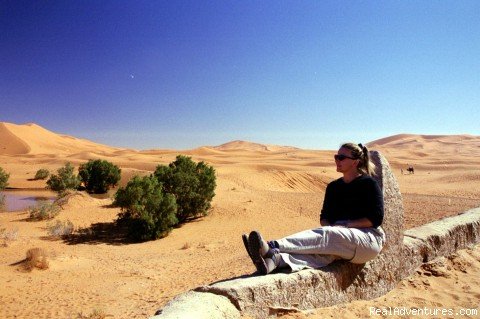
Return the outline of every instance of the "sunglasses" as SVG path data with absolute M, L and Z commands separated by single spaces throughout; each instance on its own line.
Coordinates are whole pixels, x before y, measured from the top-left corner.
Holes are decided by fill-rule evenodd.
M 346 159 L 346 158 L 354 160 L 358 159 L 357 158 L 351 157 L 341 154 L 335 154 L 334 157 L 335 160 L 338 161 L 342 161 Z

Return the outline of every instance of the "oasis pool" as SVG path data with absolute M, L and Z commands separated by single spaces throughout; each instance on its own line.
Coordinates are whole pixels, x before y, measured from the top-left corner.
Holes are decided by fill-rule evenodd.
M 27 210 L 30 206 L 34 206 L 40 201 L 48 201 L 53 202 L 56 197 L 56 193 L 48 190 L 9 190 L 5 191 L 0 191 L 0 199 L 3 199 L 3 205 L 0 210 L 9 212 Z

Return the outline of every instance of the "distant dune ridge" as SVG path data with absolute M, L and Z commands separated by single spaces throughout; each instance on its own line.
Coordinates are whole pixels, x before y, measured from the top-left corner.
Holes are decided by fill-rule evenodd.
M 289 146 L 284 146 L 272 145 L 262 144 L 245 141 L 240 140 L 236 140 L 217 146 L 212 147 L 215 149 L 224 151 L 229 150 L 236 150 L 259 151 L 290 151 L 297 150 L 300 149 L 295 147 Z
M 456 152 L 467 153 L 477 156 L 480 155 L 480 136 L 468 135 L 426 135 L 404 134 L 400 134 L 376 140 L 368 143 L 367 146 L 373 149 L 397 149 L 406 151 L 410 150 L 415 151 L 428 151 L 444 153 L 444 152 L 451 153 L 452 149 Z
M 20 125 L 6 122 L 0 122 L 0 155 L 41 154 L 67 154 L 95 152 L 115 153 L 124 152 L 138 152 L 130 149 L 114 147 L 66 135 L 55 133 L 33 123 L 29 123 Z M 367 146 L 372 149 L 395 149 L 409 151 L 426 151 L 434 149 L 440 151 L 444 148 L 448 148 L 464 153 L 468 152 L 473 155 L 480 155 L 480 136 L 466 135 L 429 135 L 399 134 L 368 142 Z M 239 140 L 235 140 L 216 146 L 202 146 L 186 152 L 201 155 L 210 155 L 222 151 L 256 151 L 279 152 L 301 150 L 296 147 L 265 144 Z M 140 151 L 145 154 L 154 153 L 159 150 Z

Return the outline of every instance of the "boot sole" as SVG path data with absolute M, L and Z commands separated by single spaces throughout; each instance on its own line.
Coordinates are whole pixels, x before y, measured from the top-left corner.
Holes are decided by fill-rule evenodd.
M 246 234 L 242 234 L 242 237 L 243 243 L 247 252 L 249 256 L 252 260 L 253 262 L 252 254 L 251 254 L 249 245 L 248 236 Z
M 255 265 L 257 269 L 257 271 L 264 275 L 268 274 L 268 268 L 264 259 L 261 255 L 260 250 L 262 246 L 262 238 L 258 231 L 252 231 L 249 236 L 248 239 L 249 249 L 251 256 L 251 258 Z

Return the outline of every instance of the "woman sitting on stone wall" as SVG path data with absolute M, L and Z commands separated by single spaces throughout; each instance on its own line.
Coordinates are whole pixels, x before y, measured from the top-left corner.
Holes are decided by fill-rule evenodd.
M 300 232 L 284 238 L 270 241 L 265 241 L 258 231 L 252 231 L 248 237 L 245 233 L 242 238 L 248 253 L 260 274 L 267 274 L 279 267 L 296 271 L 306 268 L 319 268 L 325 266 L 338 259 L 344 259 L 354 263 L 364 263 L 376 257 L 381 250 L 385 242 L 385 234 L 381 227 L 384 214 L 382 192 L 376 180 L 371 177 L 374 173 L 374 166 L 370 159 L 368 149 L 361 144 L 347 143 L 342 145 L 334 157 L 337 171 L 344 175 L 327 186 L 322 210 L 320 216 L 321 227 Z

